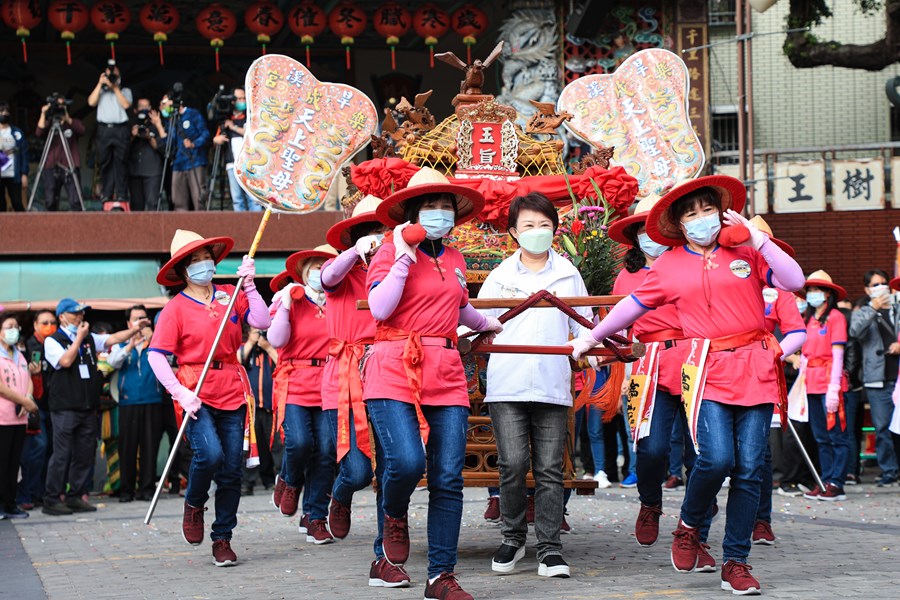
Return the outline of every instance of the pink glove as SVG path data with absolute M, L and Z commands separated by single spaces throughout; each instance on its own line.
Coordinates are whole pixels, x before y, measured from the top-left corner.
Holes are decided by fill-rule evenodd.
M 580 360 L 585 353 L 601 344 L 591 336 L 593 335 L 588 334 L 569 341 L 569 345 L 573 347 L 572 357 L 576 360 Z
M 244 277 L 243 286 L 244 291 L 256 290 L 256 287 L 254 282 L 255 272 L 255 261 L 247 255 L 244 255 L 242 262 L 236 273 L 239 277 Z
M 499 333 L 503 331 L 503 326 L 501 322 L 496 318 L 492 316 L 487 316 L 486 318 L 487 324 L 485 330 L 489 331 L 493 331 L 495 333 Z
M 838 411 L 840 396 L 840 385 L 830 384 L 828 387 L 826 395 L 826 409 L 828 413 L 834 413 Z
M 415 247 L 408 244 L 404 239 L 402 233 L 405 228 L 411 224 L 407 222 L 394 227 L 393 241 L 395 248 L 395 260 L 397 260 L 404 255 L 408 255 L 414 264 L 416 261 Z
M 187 414 L 196 420 L 196 412 L 198 412 L 201 407 L 201 402 L 197 395 L 194 392 L 183 386 L 179 386 L 172 394 L 173 397 L 179 404 Z

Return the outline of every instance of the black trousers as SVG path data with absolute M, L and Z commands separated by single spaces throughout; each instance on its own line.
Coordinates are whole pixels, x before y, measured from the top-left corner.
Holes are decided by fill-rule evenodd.
M 22 450 L 25 440 L 25 424 L 21 425 L 6 425 L 0 426 L 0 512 L 11 511 L 16 507 L 17 480 Z
M 69 205 L 71 211 L 81 211 L 82 208 L 79 202 L 78 193 L 78 187 L 80 184 L 77 167 L 74 176 L 70 176 L 64 167 L 60 166 L 49 167 L 48 165 L 45 169 L 42 175 L 44 179 L 44 203 L 47 211 L 57 211 L 59 207 L 60 192 L 65 184 Z
M 45 489 L 45 502 L 58 502 L 60 496 L 66 492 L 66 483 L 70 486 L 68 497 L 79 497 L 87 492 L 96 451 L 98 434 L 98 420 L 96 411 L 83 411 L 64 410 L 50 412 L 53 428 L 53 451 L 48 467 Z
M 22 202 L 22 190 L 21 179 L 15 176 L 10 178 L 0 178 L 0 212 L 5 212 L 7 204 L 5 195 L 8 193 L 13 211 L 18 212 L 24 212 L 25 208 Z
M 275 475 L 281 471 L 283 452 L 283 445 L 280 434 L 276 433 L 271 449 L 269 444 L 273 423 L 273 412 L 258 407 L 255 412 L 254 427 L 256 432 L 260 463 L 257 467 L 249 468 L 243 465 L 242 485 L 246 488 L 252 488 L 256 482 L 258 478 L 265 488 L 274 485 Z
M 120 463 L 120 494 L 124 497 L 134 496 L 135 488 L 141 495 L 150 496 L 154 493 L 156 478 L 156 464 L 163 425 L 162 404 L 119 405 L 119 440 L 118 447 Z
M 99 123 L 96 138 L 96 147 L 101 179 L 101 200 L 106 201 L 111 200 L 114 194 L 116 200 L 124 201 L 128 199 L 126 156 L 130 142 L 130 132 L 126 124 L 109 127 Z
M 786 428 L 782 430 L 781 470 L 782 474 L 781 484 L 793 484 L 802 483 L 810 487 L 815 486 L 815 479 L 810 471 L 797 442 L 790 430 Z M 804 447 L 818 469 L 818 455 L 817 446 L 809 424 L 791 420 L 802 442 Z
M 130 209 L 133 211 L 144 211 L 148 210 L 155 211 L 158 201 L 158 196 L 160 191 L 161 173 L 153 176 L 133 176 L 129 178 L 130 196 Z

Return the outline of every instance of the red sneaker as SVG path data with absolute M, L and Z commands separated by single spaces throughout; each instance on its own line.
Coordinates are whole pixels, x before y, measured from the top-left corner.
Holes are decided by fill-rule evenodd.
M 675 475 L 670 475 L 665 482 L 663 486 L 663 490 L 669 492 L 674 491 L 684 486 L 684 482 L 682 478 Z
M 301 517 L 299 524 L 298 531 L 301 534 L 307 534 L 308 532 L 310 523 L 309 514 L 304 513 Z
M 432 583 L 429 582 L 426 586 L 424 596 L 424 600 L 474 600 L 473 596 L 463 590 L 457 582 L 454 574 L 444 572 Z
M 282 515 L 286 517 L 290 517 L 296 514 L 298 507 L 300 491 L 299 489 L 286 484 L 285 485 L 279 506 Z
M 369 586 L 374 587 L 385 587 L 390 588 L 409 587 L 410 583 L 410 578 L 406 571 L 400 566 L 393 565 L 384 558 L 373 562 L 370 569 L 369 580 Z
M 699 540 L 699 531 L 695 528 L 691 529 L 686 527 L 680 520 L 679 525 L 673 533 L 674 538 L 670 555 L 672 564 L 676 571 L 683 573 L 688 573 L 693 571 L 697 564 L 699 550 L 702 548 Z
M 306 540 L 309 543 L 313 543 L 317 545 L 332 543 L 335 541 L 333 535 L 327 530 L 325 519 L 316 519 L 309 522 Z
M 571 532 L 571 527 L 568 523 L 564 514 L 560 527 L 560 533 L 563 534 L 570 534 Z
M 753 544 L 774 545 L 776 539 L 770 523 L 761 520 L 757 520 L 754 526 L 751 540 Z
M 715 559 L 709 554 L 708 550 L 711 547 L 707 544 L 701 543 L 698 552 L 698 557 L 697 564 L 694 570 L 697 572 L 715 572 L 717 568 Z
M 803 494 L 804 498 L 812 500 L 819 500 L 823 492 L 817 485 L 815 488 L 810 491 Z
M 759 595 L 761 592 L 761 584 L 750 574 L 751 566 L 744 563 L 739 563 L 729 560 L 722 566 L 722 578 L 721 589 L 728 591 L 732 591 L 733 595 Z
M 499 504 L 500 499 L 499 496 L 490 496 L 488 499 L 488 504 L 483 516 L 484 520 L 491 523 L 499 523 L 501 519 Z
M 201 544 L 204 538 L 204 517 L 205 507 L 195 508 L 185 502 L 184 507 L 182 530 L 183 537 L 186 542 L 192 545 L 197 545 Z
M 528 495 L 526 499 L 526 525 L 534 525 L 535 519 L 535 499 L 533 495 Z
M 636 523 L 635 528 L 635 537 L 640 546 L 645 547 L 650 547 L 654 545 L 658 539 L 660 518 L 662 513 L 661 506 L 650 506 L 642 503 Z
M 408 560 L 410 543 L 409 536 L 407 515 L 405 515 L 401 518 L 395 519 L 385 514 L 383 526 L 383 548 L 386 559 L 392 564 L 396 566 L 401 566 Z
M 279 476 L 281 475 L 276 475 L 276 482 L 273 491 L 272 502 L 275 507 L 280 509 L 280 506 L 283 494 L 286 484 L 284 480 Z
M 332 498 L 329 508 L 328 517 L 328 526 L 331 533 L 336 539 L 344 539 L 348 534 L 350 529 L 351 523 L 350 517 L 351 513 L 350 507 L 342 504 Z
M 214 564 L 218 567 L 225 567 L 237 564 L 237 557 L 230 545 L 230 541 L 222 539 L 213 541 L 212 551 L 214 558 Z
M 843 489 L 832 483 L 827 483 L 825 491 L 817 497 L 819 500 L 832 502 L 837 501 L 845 501 L 847 497 Z

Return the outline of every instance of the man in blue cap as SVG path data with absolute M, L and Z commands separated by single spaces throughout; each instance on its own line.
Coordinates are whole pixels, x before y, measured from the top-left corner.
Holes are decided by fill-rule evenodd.
M 57 304 L 56 312 L 60 329 L 44 340 L 44 357 L 53 370 L 49 380 L 48 400 L 53 430 L 53 451 L 48 465 L 42 513 L 62 516 L 76 512 L 91 512 L 97 509 L 83 498 L 88 489 L 88 479 L 96 451 L 99 403 L 103 380 L 97 368 L 97 353 L 129 339 L 150 321 L 133 324 L 128 329 L 109 335 L 91 334 L 83 312 L 91 307 L 66 297 Z

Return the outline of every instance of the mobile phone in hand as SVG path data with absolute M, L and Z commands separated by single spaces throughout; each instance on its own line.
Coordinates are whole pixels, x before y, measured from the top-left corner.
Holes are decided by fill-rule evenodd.
M 40 364 L 42 358 L 41 356 L 41 352 L 39 351 L 33 351 L 31 354 L 31 362 Z

